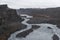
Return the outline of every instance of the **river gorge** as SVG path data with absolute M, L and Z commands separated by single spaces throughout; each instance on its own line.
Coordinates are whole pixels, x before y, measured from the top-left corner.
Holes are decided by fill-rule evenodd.
M 21 22 L 22 24 L 27 25 L 27 28 L 23 29 L 19 31 L 17 31 L 11 34 L 9 38 L 7 39 L 10 40 L 53 40 L 53 36 L 56 35 L 58 37 L 58 40 L 60 40 L 60 29 L 56 27 L 57 25 L 50 24 L 46 23 L 36 24 L 30 24 L 26 22 L 30 20 L 30 18 L 33 18 L 33 16 L 28 16 L 30 15 L 25 14 L 26 17 L 24 17 L 20 16 L 25 20 Z M 24 39 L 24 37 L 20 38 L 22 37 L 17 37 L 15 36 L 22 32 L 28 30 L 32 28 L 32 25 L 35 25 L 40 26 L 40 27 L 36 29 L 31 29 L 34 30 L 25 37 Z M 24 14 L 23 13 L 23 15 L 24 15 Z M 28 18 L 27 19 L 27 17 L 28 17 Z M 25 34 L 25 33 L 24 32 L 24 34 Z M 57 40 L 57 39 L 56 39 L 56 40 Z

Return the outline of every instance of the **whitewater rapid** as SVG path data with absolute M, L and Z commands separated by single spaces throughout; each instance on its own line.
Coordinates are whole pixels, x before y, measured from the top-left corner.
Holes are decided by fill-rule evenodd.
M 27 28 L 17 31 L 16 32 L 10 35 L 10 37 L 8 38 L 8 40 L 54 40 L 52 38 L 53 35 L 56 34 L 60 38 L 60 29 L 59 29 L 56 27 L 57 25 L 53 25 L 53 24 L 41 23 L 41 24 L 29 24 L 26 22 L 30 20 L 30 16 L 29 15 L 25 15 L 26 17 L 23 18 L 25 20 L 21 22 L 22 24 L 27 25 Z M 25 38 L 16 38 L 16 35 L 26 30 L 30 29 L 32 27 L 32 25 L 37 25 L 41 27 L 36 30 L 35 30 L 29 34 L 28 36 L 25 37 Z M 47 27 L 51 27 L 52 29 L 49 29 Z M 28 16 L 29 16 L 29 17 Z M 28 18 L 27 18 L 28 17 Z M 60 39 L 59 40 L 60 40 Z

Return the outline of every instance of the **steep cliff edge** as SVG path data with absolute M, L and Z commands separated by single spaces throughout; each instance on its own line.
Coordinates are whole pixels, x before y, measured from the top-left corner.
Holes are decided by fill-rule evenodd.
M 20 23 L 23 19 L 21 19 L 21 17 L 17 15 L 16 9 L 11 9 L 6 6 L 8 5 L 0 5 L 0 40 L 7 40 L 7 39 L 11 33 L 16 32 L 14 31 L 20 30 L 26 28 L 26 26 Z

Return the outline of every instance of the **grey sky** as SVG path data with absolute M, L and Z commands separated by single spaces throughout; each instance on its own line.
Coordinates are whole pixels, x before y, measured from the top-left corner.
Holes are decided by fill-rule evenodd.
M 43 8 L 56 7 L 60 7 L 60 0 L 0 0 L 0 4 L 8 4 L 8 7 L 16 9 L 21 8 Z

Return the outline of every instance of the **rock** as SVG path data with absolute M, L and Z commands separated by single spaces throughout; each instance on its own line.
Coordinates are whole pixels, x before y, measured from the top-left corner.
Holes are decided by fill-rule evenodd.
M 19 16 L 17 14 L 16 9 L 10 9 L 6 6 L 8 5 L 1 5 L 0 8 L 0 26 L 2 24 L 6 24 L 14 22 L 21 22 L 23 19 Z M 1 24 L 1 22 L 2 22 L 2 23 Z
M 0 16 L 0 25 L 2 25 L 2 18 Z
M 24 20 L 19 16 L 17 14 L 16 9 L 11 9 L 6 6 L 8 5 L 0 5 L 0 40 L 7 40 L 11 33 L 13 33 L 18 30 L 20 30 L 26 28 L 26 25 L 21 24 L 21 20 L 22 21 Z
M 32 29 L 37 29 L 41 27 L 37 25 L 32 25 Z
M 7 7 L 8 9 L 7 4 L 3 5 L 0 5 L 0 11 L 6 9 Z
M 59 28 L 60 30 L 60 24 L 57 24 L 57 28 Z
M 34 25 L 32 25 L 32 28 L 22 32 L 16 35 L 17 38 L 24 38 L 32 32 L 33 32 L 33 29 L 37 29 L 41 27 L 40 26 Z
M 54 40 L 59 40 L 59 38 L 55 33 L 52 38 Z
M 32 32 L 34 31 L 31 29 L 28 30 L 24 31 L 16 35 L 17 38 L 24 38 Z
M 47 27 L 49 29 L 53 29 L 51 27 Z

